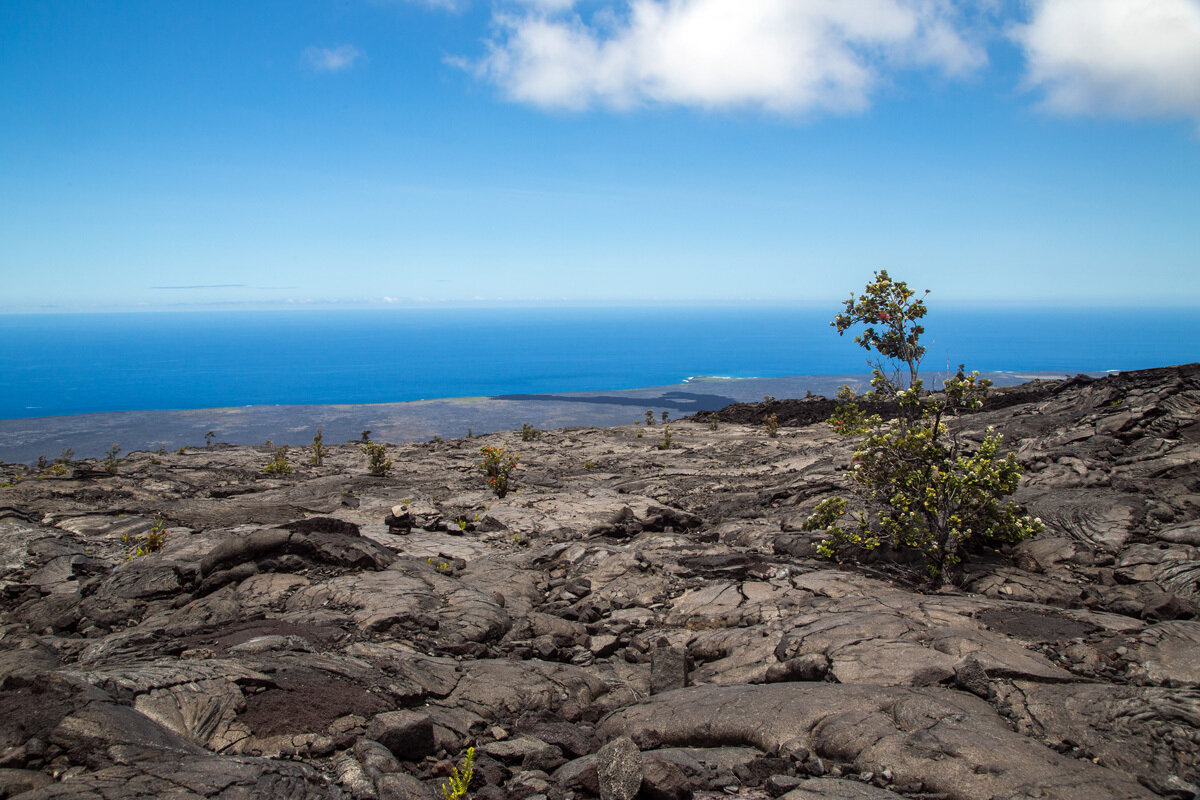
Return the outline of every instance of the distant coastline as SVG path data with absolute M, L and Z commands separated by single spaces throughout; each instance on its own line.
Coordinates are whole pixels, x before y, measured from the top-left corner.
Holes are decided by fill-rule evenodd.
M 242 312 L 51 315 L 0 315 L 0 374 L 0 420 L 127 411 L 287 405 L 380 404 L 437 398 L 574 393 L 675 385 L 703 392 L 753 378 L 853 374 L 864 371 L 864 352 L 848 336 L 840 337 L 829 328 L 832 308 L 634 308 Z M 980 371 L 1084 371 L 1127 370 L 1194 361 L 1200 351 L 1200 310 L 1108 309 L 933 309 L 926 321 L 926 367 L 951 372 L 960 362 Z
M 807 392 L 831 397 L 843 383 L 865 390 L 869 375 L 855 374 L 700 380 L 672 385 L 600 392 L 550 393 L 464 397 L 374 404 L 263 405 L 204 409 L 128 411 L 0 420 L 0 462 L 34 463 L 40 455 L 51 459 L 69 447 L 78 459 L 100 457 L 115 443 L 125 452 L 202 446 L 210 430 L 218 443 L 250 445 L 271 441 L 277 445 L 301 446 L 310 443 L 317 428 L 323 429 L 326 442 L 357 440 L 366 428 L 377 441 L 398 442 L 460 437 L 506 430 L 518 431 L 525 422 L 543 429 L 579 426 L 600 427 L 632 424 L 647 409 L 677 418 L 704 410 L 715 410 L 734 402 L 759 401 L 767 394 L 780 399 L 805 396 Z M 997 385 L 1014 385 L 1038 378 L 1064 378 L 1076 372 L 986 372 Z

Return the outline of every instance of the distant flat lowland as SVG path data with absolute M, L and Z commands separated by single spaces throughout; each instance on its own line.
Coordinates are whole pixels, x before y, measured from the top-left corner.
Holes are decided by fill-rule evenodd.
M 832 397 L 841 385 L 849 384 L 860 391 L 867 389 L 869 375 L 859 374 L 748 379 L 696 379 L 680 385 L 598 392 L 518 394 L 373 404 L 267 405 L 224 408 L 112 412 L 66 416 L 0 420 L 0 462 L 33 463 L 41 456 L 53 457 L 70 447 L 79 458 L 98 457 L 116 443 L 126 452 L 176 448 L 204 443 L 209 432 L 218 443 L 255 444 L 268 440 L 280 445 L 306 445 L 320 428 L 328 442 L 358 440 L 365 429 L 379 442 L 406 442 L 519 430 L 525 422 L 541 429 L 572 427 L 629 425 L 649 410 L 659 422 L 664 411 L 672 420 L 698 412 L 721 409 L 733 403 L 760 401 L 767 395 L 780 399 L 805 397 L 808 392 Z M 1063 377 L 1063 373 L 986 373 L 999 386 L 1018 384 L 1039 377 Z M 938 374 L 926 375 L 929 385 L 939 385 Z

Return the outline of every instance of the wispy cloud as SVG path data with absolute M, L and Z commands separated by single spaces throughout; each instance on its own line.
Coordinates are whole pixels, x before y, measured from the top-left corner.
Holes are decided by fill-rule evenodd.
M 212 284 L 208 285 L 169 285 L 151 286 L 150 288 L 154 290 L 187 290 L 210 289 L 237 288 L 244 288 L 246 284 Z
M 754 107 L 787 114 L 819 110 L 843 112 L 867 108 L 873 91 L 893 69 L 921 67 L 951 76 L 967 75 L 987 62 L 986 53 L 958 6 L 950 0 L 730 0 L 614 0 L 586 5 L 595 12 L 585 18 L 570 0 L 519 0 L 494 13 L 495 34 L 483 59 L 453 61 L 495 84 L 513 100 L 547 108 L 582 109 L 593 107 L 625 108 L 655 104 L 713 108 Z
M 1060 113 L 1135 116 L 1188 116 L 1200 123 L 1200 0 L 1034 0 L 1030 23 L 1014 27 L 1013 36 L 1025 50 L 1028 63 L 1028 84 L 1044 92 L 1044 107 Z
M 340 72 L 351 68 L 357 62 L 366 56 L 358 47 L 346 43 L 332 47 L 324 47 L 310 46 L 304 50 L 304 59 L 310 68 L 318 72 Z

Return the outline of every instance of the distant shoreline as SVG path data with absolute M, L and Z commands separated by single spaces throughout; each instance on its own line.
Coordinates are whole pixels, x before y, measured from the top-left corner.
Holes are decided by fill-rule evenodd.
M 865 374 L 796 376 L 773 378 L 722 378 L 698 375 L 678 384 L 626 390 L 461 397 L 372 404 L 261 405 L 222 408 L 124 411 L 0 420 L 0 462 L 34 464 L 40 455 L 51 459 L 70 447 L 78 459 L 103 456 L 116 443 L 123 453 L 204 445 L 206 432 L 213 431 L 215 442 L 245 445 L 265 443 L 294 446 L 308 445 L 319 427 L 328 443 L 355 440 L 368 428 L 376 441 L 399 442 L 478 435 L 508 430 L 518 431 L 525 422 L 544 429 L 578 426 L 603 427 L 631 424 L 648 409 L 658 416 L 664 411 L 676 418 L 741 402 L 759 401 L 767 394 L 781 399 L 816 394 L 830 396 L 847 383 L 862 391 L 870 378 Z M 1077 373 L 1025 371 L 982 373 L 1000 385 L 1013 385 L 1039 378 L 1064 378 Z

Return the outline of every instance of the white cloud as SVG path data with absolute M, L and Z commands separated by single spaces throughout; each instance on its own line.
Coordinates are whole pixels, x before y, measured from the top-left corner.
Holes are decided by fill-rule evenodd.
M 599 106 L 623 108 L 651 103 L 709 108 L 756 107 L 784 114 L 816 110 L 849 111 L 863 109 L 889 69 L 920 66 L 958 77 L 984 65 L 987 57 L 953 0 L 608 0 L 586 20 L 569 0 L 524 0 L 495 15 L 496 34 L 485 57 L 475 62 L 456 61 L 497 84 L 510 98 L 542 107 L 577 109 Z
M 1031 22 L 1014 28 L 1013 35 L 1026 51 L 1029 84 L 1044 91 L 1046 108 L 1063 113 L 1089 113 L 1134 116 L 1190 116 L 1200 122 L 1200 0 L 1034 0 Z
M 305 59 L 311 68 L 319 72 L 339 72 L 351 68 L 356 62 L 364 57 L 364 53 L 353 45 L 344 44 L 329 48 L 310 46 L 304 52 Z

